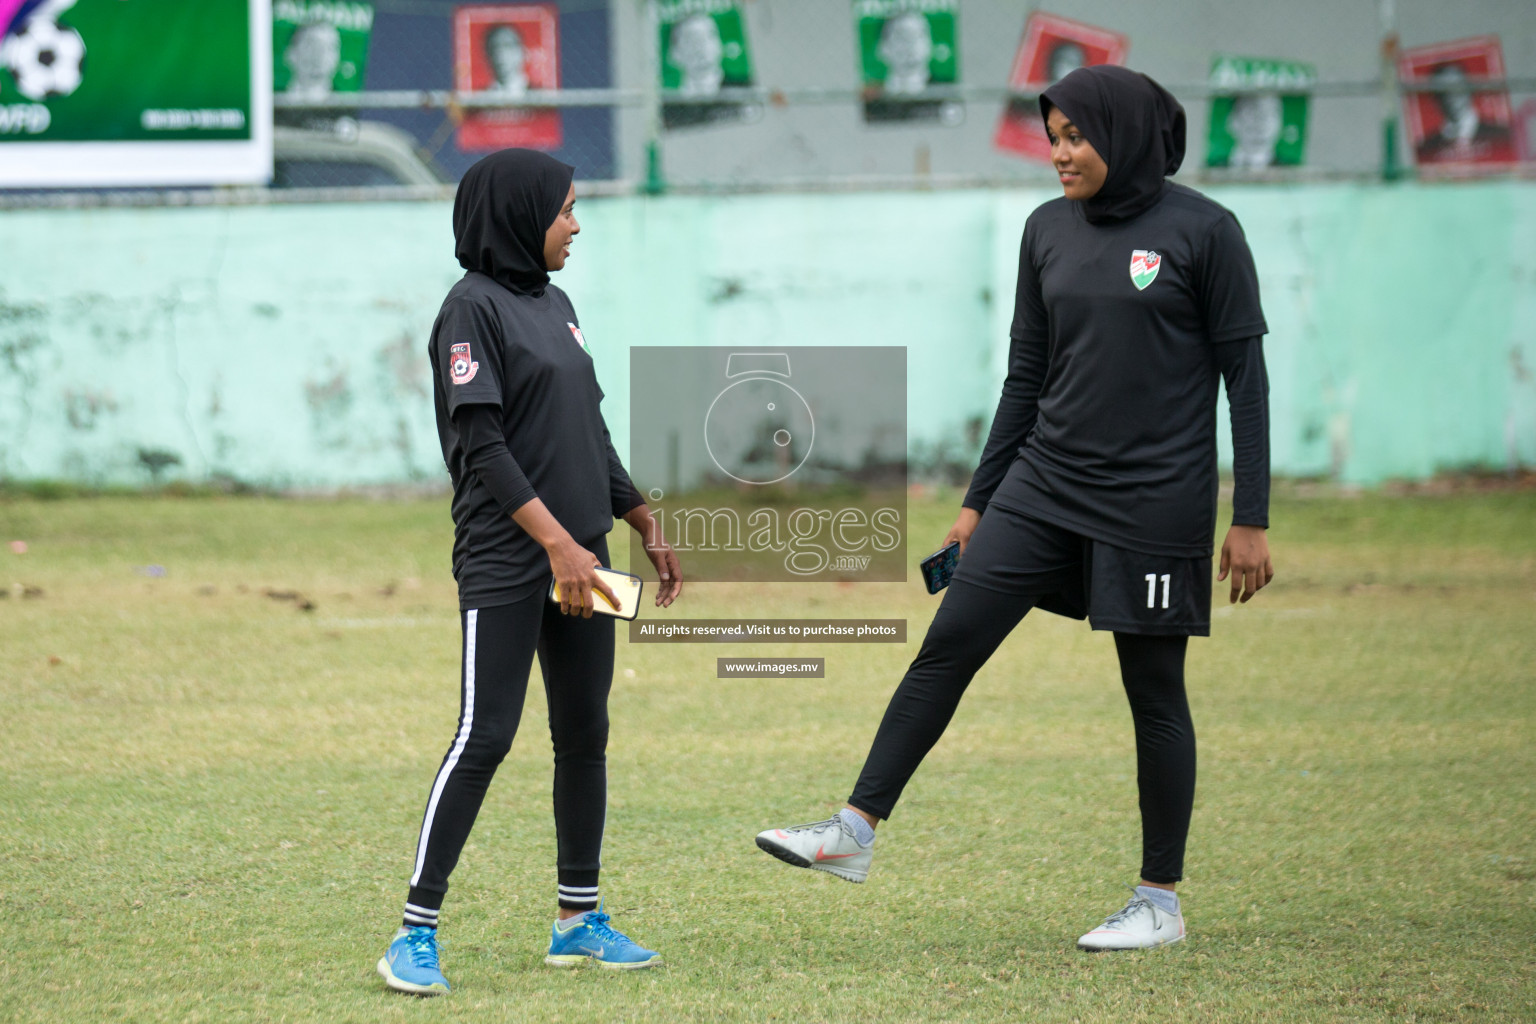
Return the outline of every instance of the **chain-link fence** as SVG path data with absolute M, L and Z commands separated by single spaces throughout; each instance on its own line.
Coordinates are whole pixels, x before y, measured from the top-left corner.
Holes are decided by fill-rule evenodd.
M 483 153 L 516 145 L 542 149 L 580 168 L 584 179 L 613 180 L 621 176 L 615 141 L 615 107 L 641 102 L 641 95 L 615 88 L 613 19 L 608 0 L 567 0 L 561 3 L 458 3 L 429 0 L 376 0 L 371 4 L 278 1 L 274 7 L 275 133 L 274 185 L 281 188 L 354 188 L 430 186 L 454 181 Z M 342 78 L 348 26 L 335 24 L 362 9 L 371 17 L 354 20 L 358 67 L 349 81 Z M 324 51 L 309 52 L 303 30 L 313 24 L 335 27 Z
M 707 120 L 700 128 L 671 129 L 666 108 L 694 98 L 663 92 L 660 147 L 666 181 L 673 186 L 910 182 L 988 183 L 1051 180 L 1035 96 L 1047 84 L 1081 64 L 1126 63 L 1161 80 L 1184 102 L 1190 119 L 1185 172 L 1220 179 L 1291 180 L 1335 176 L 1394 175 L 1413 168 L 1436 173 L 1484 173 L 1533 159 L 1527 124 L 1536 113 L 1536 20 L 1527 8 L 1492 0 L 1443 6 L 1433 0 L 1202 4 L 1112 5 L 1081 0 L 1050 5 L 963 0 L 762 0 L 728 4 L 660 0 L 649 13 L 660 16 L 664 49 L 670 11 L 680 12 L 669 37 L 718 7 L 741 19 L 752 58 L 751 87 L 735 89 L 735 116 Z
M 1080 64 L 1124 63 L 1157 77 L 1184 102 L 1190 118 L 1185 174 L 1215 180 L 1295 180 L 1411 174 L 1529 173 L 1536 155 L 1536 19 L 1521 0 L 1336 0 L 1122 5 L 1100 0 L 1054 0 L 1050 7 L 1004 0 L 564 0 L 530 3 L 432 0 L 273 0 L 274 190 L 295 198 L 442 194 L 484 152 L 509 146 L 539 147 L 572 164 L 587 191 L 943 186 L 1046 182 L 1052 178 L 1034 96 L 1048 83 Z

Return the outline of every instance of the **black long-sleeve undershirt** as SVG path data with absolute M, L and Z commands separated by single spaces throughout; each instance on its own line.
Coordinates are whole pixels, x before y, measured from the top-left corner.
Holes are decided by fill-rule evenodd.
M 475 473 L 500 508 L 509 516 L 537 495 L 506 443 L 500 408 L 487 404 L 460 406 L 452 418 L 458 430 L 467 468 Z M 610 486 L 610 499 L 613 515 L 618 518 L 644 502 L 627 475 L 609 440 L 607 446 Z
M 1039 397 L 1049 365 L 1048 345 L 1015 339 L 1011 345 L 1009 369 L 985 447 L 962 506 L 982 513 L 1038 420 Z
M 1267 528 L 1270 484 L 1268 381 L 1260 338 L 1214 345 L 1216 361 L 1225 382 L 1230 414 L 1234 455 L 1233 525 L 1249 525 Z
M 1225 382 L 1231 415 L 1234 455 L 1233 524 L 1267 527 L 1270 480 L 1269 445 L 1268 382 L 1260 337 L 1213 345 L 1217 365 Z M 1046 344 L 1014 341 L 1010 355 L 1010 365 L 988 439 L 962 506 L 983 512 L 1037 421 L 1039 398 L 1049 364 Z
M 467 468 L 476 475 L 500 508 L 509 515 L 538 495 L 507 447 L 500 408 L 487 404 L 474 404 L 460 407 L 453 416 L 453 423 L 457 427 Z
M 635 487 L 614 447 L 605 427 L 604 434 L 609 470 L 610 498 L 612 512 L 615 518 L 622 518 L 625 514 L 647 502 Z

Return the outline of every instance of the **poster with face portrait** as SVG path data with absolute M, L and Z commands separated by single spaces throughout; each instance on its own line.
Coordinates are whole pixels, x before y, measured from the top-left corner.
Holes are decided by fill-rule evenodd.
M 558 109 L 520 109 L 515 106 L 531 90 L 555 90 L 559 88 L 558 44 L 558 7 L 552 3 L 465 5 L 454 9 L 454 87 L 460 92 L 487 92 L 506 97 L 508 109 L 476 109 L 466 113 L 457 133 L 457 147 L 470 152 L 516 147 L 553 150 L 563 143 L 562 119 Z
M 1399 75 L 1403 82 L 1427 83 L 1435 87 L 1433 91 L 1404 93 L 1409 140 L 1420 168 L 1472 169 L 1503 166 L 1518 159 L 1508 90 L 1472 90 L 1469 79 L 1502 78 L 1505 73 L 1500 42 L 1497 36 L 1485 36 L 1406 50 L 1399 57 Z
M 1208 80 L 1213 88 L 1208 135 L 1207 166 L 1247 169 L 1302 165 L 1305 160 L 1309 100 L 1308 91 L 1317 78 L 1314 65 L 1299 62 L 1217 55 L 1214 59 Z M 1275 89 L 1281 92 L 1222 94 L 1221 89 Z
M 744 17 L 737 0 L 662 0 L 658 5 L 660 35 L 659 44 L 663 126 L 669 129 L 760 119 L 762 104 L 730 99 L 730 90 L 753 86 L 753 76 Z
M 1106 29 L 1037 11 L 1029 17 L 1007 81 L 1013 90 L 1042 90 L 1078 67 L 1124 63 L 1129 44 L 1126 36 Z M 1007 104 L 994 133 L 994 147 L 1045 163 L 1050 161 L 1050 147 L 1036 101 L 1032 99 L 1013 99 Z
M 358 92 L 362 87 L 374 14 L 373 4 L 340 0 L 273 0 L 273 79 L 275 92 L 302 99 L 322 100 L 332 93 Z
M 854 0 L 853 13 L 858 44 L 865 120 L 870 123 L 934 122 L 956 126 L 964 121 L 964 105 L 957 99 L 942 99 L 925 95 L 931 88 L 958 84 L 960 79 L 958 45 L 958 0 Z

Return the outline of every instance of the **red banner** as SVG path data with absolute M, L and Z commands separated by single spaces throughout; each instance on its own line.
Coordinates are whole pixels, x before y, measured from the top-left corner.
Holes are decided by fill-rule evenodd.
M 1078 67 L 1106 64 L 1123 64 L 1129 47 L 1128 37 L 1110 30 L 1036 11 L 1030 15 L 1009 76 L 1009 87 L 1015 89 L 1043 89 Z M 1036 101 L 1010 100 L 999 121 L 994 136 L 994 147 L 1044 162 L 1050 161 L 1050 147 Z
M 454 81 L 457 91 L 489 91 L 504 94 L 511 104 L 521 100 L 529 90 L 555 90 L 559 88 L 558 7 L 552 3 L 457 6 L 454 13 Z M 478 109 L 466 113 L 456 137 L 460 150 L 481 151 L 515 147 L 555 150 L 563 141 L 561 114 L 558 110 L 505 109 L 497 110 Z
M 1510 100 L 1507 89 L 1474 91 L 1467 85 L 1469 79 L 1502 78 L 1505 74 L 1500 42 L 1497 36 L 1485 36 L 1405 50 L 1400 56 L 1399 75 L 1403 82 L 1435 84 L 1437 91 L 1404 93 L 1410 142 L 1420 168 L 1472 169 L 1509 164 L 1518 159 Z

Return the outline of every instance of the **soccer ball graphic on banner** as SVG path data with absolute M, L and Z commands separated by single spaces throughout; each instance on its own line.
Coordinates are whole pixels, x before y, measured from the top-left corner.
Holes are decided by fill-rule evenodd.
M 5 38 L 0 45 L 0 64 L 10 69 L 18 91 L 35 102 L 70 95 L 80 87 L 86 50 L 83 39 L 74 29 L 62 26 L 47 17 L 35 15 Z

